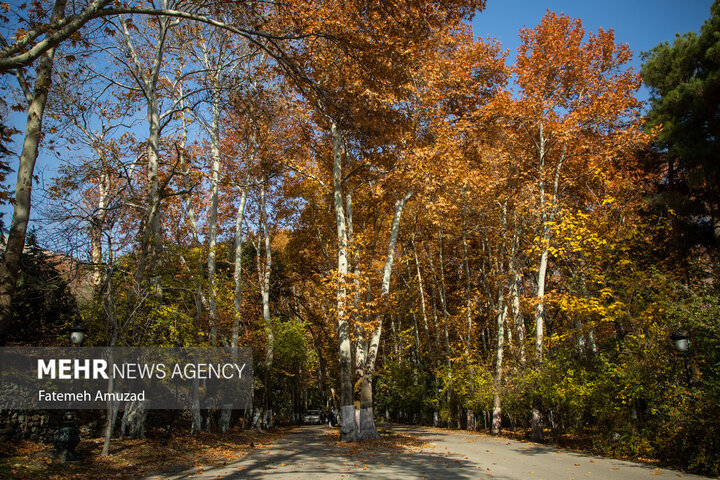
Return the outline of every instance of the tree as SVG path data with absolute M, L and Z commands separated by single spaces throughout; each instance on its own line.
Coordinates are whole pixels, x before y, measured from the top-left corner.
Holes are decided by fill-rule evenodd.
M 52 255 L 38 246 L 35 232 L 30 232 L 27 245 L 21 258 L 18 282 L 13 299 L 13 308 L 10 320 L 11 330 L 6 337 L 7 341 L 12 342 L 36 344 L 53 344 L 66 326 L 74 321 L 78 311 L 75 297 L 70 292 L 67 280 L 78 266 L 72 258 L 59 255 Z
M 6 333 L 9 327 L 12 299 L 17 282 L 17 277 L 30 215 L 33 174 L 41 139 L 43 115 L 52 81 L 52 74 L 55 50 L 51 47 L 43 51 L 36 69 L 36 76 L 32 90 L 28 85 L 23 73 L 19 71 L 18 75 L 26 103 L 27 120 L 23 145 L 18 169 L 15 189 L 13 215 L 3 257 L 0 263 L 0 339 Z M 50 23 L 59 22 L 64 16 L 66 0 L 57 0 L 50 16 Z
M 644 53 L 641 73 L 651 93 L 650 110 L 647 115 L 647 129 L 661 127 L 655 143 L 656 154 L 650 166 L 662 175 L 660 187 L 657 196 L 657 203 L 678 213 L 683 226 L 685 240 L 678 243 L 679 248 L 685 249 L 690 245 L 699 244 L 716 248 L 720 243 L 720 76 L 720 2 L 715 1 L 711 7 L 711 15 L 697 33 L 691 32 L 677 36 L 672 45 L 665 42 Z
M 522 29 L 517 64 L 514 69 L 519 90 L 518 100 L 499 99 L 501 109 L 503 104 L 511 107 L 507 129 L 512 137 L 513 155 L 525 162 L 523 176 L 531 180 L 535 205 L 533 214 L 537 215 L 536 246 L 538 252 L 535 309 L 535 360 L 542 363 L 546 309 L 545 300 L 552 236 L 551 225 L 559 219 L 559 208 L 580 201 L 593 190 L 592 184 L 601 185 L 606 171 L 612 168 L 614 163 L 641 147 L 648 138 L 642 134 L 638 102 L 633 94 L 639 87 L 640 78 L 633 70 L 623 67 L 632 57 L 627 46 L 615 45 L 613 32 L 601 30 L 586 37 L 580 20 L 548 12 L 536 29 Z M 533 410 L 535 438 L 540 439 L 539 412 Z

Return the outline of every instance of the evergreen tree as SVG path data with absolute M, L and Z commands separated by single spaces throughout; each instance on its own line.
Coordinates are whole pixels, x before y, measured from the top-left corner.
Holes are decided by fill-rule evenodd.
M 720 1 L 716 0 L 711 7 L 711 16 L 697 33 L 691 32 L 677 36 L 671 46 L 667 41 L 642 54 L 645 61 L 641 73 L 651 92 L 651 109 L 647 117 L 648 128 L 663 127 L 656 142 L 657 154 L 653 166 L 664 170 L 664 180 L 659 197 L 661 204 L 676 211 L 685 225 L 686 244 L 720 245 L 720 123 Z
M 18 286 L 14 293 L 10 327 L 4 342 L 33 343 L 52 343 L 62 327 L 72 322 L 77 312 L 76 302 L 69 290 L 67 282 L 58 268 L 59 262 L 54 259 L 37 244 L 36 234 L 32 231 L 21 259 Z

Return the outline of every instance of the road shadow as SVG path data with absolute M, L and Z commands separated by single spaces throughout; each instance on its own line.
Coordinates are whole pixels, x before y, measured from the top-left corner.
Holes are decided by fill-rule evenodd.
M 167 472 L 150 478 L 168 478 L 179 480 L 204 478 L 221 479 L 256 478 L 260 477 L 277 479 L 368 478 L 378 479 L 389 478 L 441 480 L 460 479 L 474 479 L 487 474 L 486 468 L 453 453 L 437 450 L 417 434 L 396 432 L 377 440 L 352 443 L 340 442 L 338 431 L 324 426 L 299 428 L 290 432 L 274 444 L 253 450 L 237 461 L 223 465 L 186 471 L 174 474 Z

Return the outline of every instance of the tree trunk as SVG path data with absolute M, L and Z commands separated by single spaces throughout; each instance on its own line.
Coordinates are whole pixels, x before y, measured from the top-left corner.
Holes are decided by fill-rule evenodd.
M 375 359 L 381 335 L 382 325 L 382 319 L 380 319 L 379 324 L 373 333 L 368 350 L 365 356 L 365 363 L 360 382 L 360 407 L 356 416 L 351 419 L 357 422 L 357 433 L 356 440 L 360 441 L 380 438 L 376 426 L 374 422 L 372 380 L 374 372 Z M 346 420 L 343 416 L 343 425 Z
M 440 282 L 439 294 L 443 317 L 444 338 L 447 370 L 447 379 L 448 385 L 446 389 L 446 400 L 449 412 L 451 412 L 450 407 L 452 392 L 452 388 L 449 386 L 452 380 L 451 363 L 451 355 L 449 337 L 449 313 L 447 309 L 446 294 L 446 288 L 444 272 L 443 243 L 443 238 L 442 229 L 438 229 L 439 258 Z
M 12 299 L 17 283 L 20 260 L 23 252 L 31 208 L 31 197 L 33 174 L 42 135 L 42 122 L 49 89 L 52 83 L 52 73 L 55 49 L 51 48 L 43 55 L 38 63 L 32 97 L 28 107 L 25 135 L 18 167 L 12 220 L 4 254 L 0 263 L 0 339 L 4 339 L 9 327 Z M 64 17 L 66 0 L 56 0 L 50 19 L 51 25 Z
M 498 332 L 497 336 L 496 359 L 494 382 L 494 391 L 493 414 L 491 429 L 491 434 L 496 435 L 500 434 L 501 426 L 502 413 L 501 404 L 501 396 L 500 394 L 502 386 L 504 345 L 504 332 L 505 318 L 507 315 L 507 306 L 503 300 L 502 286 L 500 286 L 498 296 L 498 311 L 496 315 Z
M 233 301 L 234 313 L 232 331 L 232 347 L 237 349 L 238 345 L 239 329 L 241 320 L 242 302 L 242 257 L 243 253 L 242 232 L 248 190 L 248 186 L 243 186 L 242 190 L 236 218 L 236 222 L 234 248 L 235 252 L 234 259 L 234 292 Z
M 539 207 L 541 218 L 542 241 L 540 258 L 537 279 L 535 319 L 536 332 L 535 345 L 535 354 L 538 364 L 542 362 L 543 350 L 544 323 L 545 309 L 544 298 L 547 267 L 549 250 L 550 228 L 548 215 L 545 198 L 545 173 L 544 169 L 545 157 L 545 140 L 543 132 L 543 124 L 540 122 L 539 155 L 539 177 L 538 181 L 539 197 Z
M 96 296 L 100 291 L 103 280 L 103 256 L 102 239 L 105 220 L 107 213 L 110 185 L 110 180 L 109 175 L 105 170 L 105 163 L 102 159 L 103 155 L 99 148 L 96 151 L 100 159 L 102 171 L 99 180 L 99 196 L 97 212 L 92 215 L 90 222 L 91 258 L 93 269 L 92 280 L 93 292 Z
M 418 292 L 420 300 L 421 306 L 421 311 L 423 320 L 423 324 L 427 339 L 430 340 L 429 324 L 428 319 L 425 299 L 424 294 L 423 281 L 422 277 L 416 248 L 413 234 L 411 238 L 411 245 L 413 249 L 414 263 L 415 261 L 417 279 L 418 283 Z
M 191 410 L 192 414 L 191 433 L 194 434 L 201 432 L 202 428 L 202 413 L 200 401 L 199 384 L 199 379 L 194 377 L 192 387 L 192 406 Z
M 337 309 L 338 331 L 340 374 L 340 411 L 342 419 L 341 430 L 341 441 L 356 441 L 357 433 L 354 417 L 352 366 L 352 360 L 351 343 L 346 309 L 347 291 L 345 284 L 348 271 L 347 246 L 348 241 L 346 220 L 343 201 L 342 180 L 342 166 L 343 144 L 342 136 L 334 122 L 331 127 L 333 147 L 333 199 L 336 222 L 338 243 L 337 290 Z
M 220 127 L 219 123 L 220 109 L 220 99 L 217 85 L 213 85 L 212 102 L 212 121 L 210 127 L 211 152 L 212 156 L 211 189 L 211 199 L 208 223 L 208 242 L 209 246 L 207 267 L 209 287 L 209 316 L 211 324 L 211 331 L 210 336 L 213 345 L 217 338 L 217 322 L 216 261 L 217 239 L 217 220 L 219 187 L 220 165 L 221 158 L 220 151 Z
M 147 84 L 145 92 L 148 100 L 147 113 L 149 124 L 149 130 L 147 154 L 148 161 L 147 166 L 148 184 L 147 204 L 148 212 L 143 229 L 138 262 L 138 269 L 136 275 L 136 288 L 138 292 L 145 275 L 148 259 L 157 249 L 160 239 L 161 228 L 160 221 L 159 161 L 160 139 L 161 132 L 156 85 Z
M 116 345 L 120 332 L 120 330 L 112 303 L 112 275 L 108 276 L 106 295 L 104 301 L 106 305 L 106 314 L 112 327 L 112 335 L 109 343 L 108 356 L 109 354 L 108 364 L 113 364 L 113 349 Z M 108 399 L 107 406 L 107 415 L 102 455 L 105 456 L 109 455 L 110 445 L 119 407 L 119 402 Z M 111 374 L 108 379 L 108 385 L 107 392 L 111 394 L 115 391 L 114 378 Z
M 526 361 L 525 346 L 524 344 L 525 330 L 524 320 L 520 308 L 520 296 L 519 291 L 521 280 L 521 275 L 519 270 L 515 266 L 513 273 L 513 284 L 510 292 L 512 304 L 513 322 L 515 326 L 518 346 L 518 355 L 521 365 L 525 365 Z
M 543 133 L 543 126 L 540 122 L 539 157 L 539 205 L 541 217 L 542 240 L 541 251 L 537 280 L 535 319 L 535 353 L 536 365 L 539 367 L 543 360 L 543 348 L 544 326 L 545 308 L 544 299 L 550 235 L 550 228 L 548 214 L 545 199 L 545 174 L 544 170 L 545 156 L 545 139 Z M 542 417 L 538 406 L 534 406 L 532 412 L 531 440 L 536 441 L 543 441 Z
M 135 439 L 145 438 L 145 426 L 147 414 L 147 411 L 143 402 L 138 402 L 132 401 L 129 406 L 127 412 L 127 418 L 128 434 L 130 438 Z
M 264 243 L 265 255 L 265 262 L 263 270 L 258 269 L 260 284 L 263 309 L 263 319 L 265 324 L 267 339 L 267 351 L 265 361 L 266 368 L 269 369 L 272 363 L 274 354 L 274 336 L 272 330 L 269 295 L 270 285 L 270 279 L 272 264 L 272 255 L 267 213 L 266 202 L 267 177 L 265 177 L 260 188 L 260 217 Z M 259 258 L 259 249 L 258 251 L 258 260 Z
M 381 291 L 382 304 L 386 306 L 382 314 L 376 319 L 377 325 L 370 340 L 365 357 L 363 374 L 361 379 L 360 408 L 357 420 L 358 425 L 357 440 L 375 439 L 379 438 L 373 415 L 372 392 L 372 381 L 374 373 L 377 355 L 381 338 L 383 318 L 389 302 L 390 284 L 400 223 L 405 204 L 412 194 L 407 194 L 403 199 L 396 202 L 386 261 L 383 270 L 383 277 Z M 343 416 L 343 426 L 347 417 Z
M 234 246 L 235 250 L 234 273 L 233 319 L 230 344 L 232 357 L 237 359 L 239 344 L 239 331 L 241 318 L 242 296 L 242 287 L 241 283 L 242 275 L 242 224 L 243 224 L 248 187 L 244 185 L 241 191 L 241 196 L 236 219 L 235 239 Z M 220 419 L 219 426 L 221 431 L 225 432 L 229 429 L 233 406 L 232 402 L 224 405 Z
M 261 238 L 257 238 L 256 246 L 256 266 L 263 308 L 263 316 L 266 338 L 266 351 L 264 363 L 264 381 L 265 385 L 263 399 L 263 423 L 266 428 L 272 424 L 272 412 L 270 404 L 270 371 L 274 357 L 274 338 L 270 313 L 269 297 L 270 277 L 272 261 L 266 203 L 267 176 L 260 183 L 260 228 L 262 232 L 262 239 L 265 251 L 265 259 L 264 266 L 261 262 Z
M 119 21 L 128 55 L 132 60 L 135 70 L 134 74 L 146 100 L 148 128 L 147 151 L 146 149 L 148 191 L 146 200 L 147 212 L 141 234 L 141 241 L 135 283 L 136 295 L 139 295 L 141 285 L 144 279 L 149 257 L 157 251 L 161 238 L 160 204 L 161 200 L 159 178 L 160 143 L 162 131 L 159 101 L 157 87 L 165 51 L 165 44 L 170 24 L 170 20 L 166 18 L 159 18 L 157 23 L 158 29 L 158 39 L 152 64 L 149 68 L 144 64 L 134 46 L 128 25 L 123 15 L 119 15 Z M 157 277 L 153 275 L 153 280 L 158 288 Z
M 390 320 L 392 333 L 393 347 L 397 362 L 398 361 L 400 361 L 400 353 L 398 347 L 398 338 L 396 329 L 395 324 L 394 315 L 390 313 Z
M 475 375 L 474 369 L 471 363 L 473 322 L 472 320 L 471 295 L 471 284 L 467 238 L 466 202 L 465 189 L 463 189 L 462 200 L 462 235 L 464 274 L 465 276 L 465 303 L 467 331 L 467 336 L 465 342 L 465 361 L 468 362 L 468 368 L 471 378 Z M 476 429 L 476 424 L 475 413 L 472 404 L 475 393 L 473 384 L 471 383 L 466 414 L 467 425 L 467 429 L 472 431 Z
M 532 408 L 531 439 L 536 442 L 540 442 L 544 441 L 543 422 L 539 407 Z

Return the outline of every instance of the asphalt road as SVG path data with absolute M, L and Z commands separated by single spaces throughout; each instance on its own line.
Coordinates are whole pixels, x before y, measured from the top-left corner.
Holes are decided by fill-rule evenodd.
M 275 480 L 346 479 L 422 479 L 435 480 L 466 479 L 543 480 L 566 479 L 570 480 L 589 479 L 605 480 L 696 479 L 707 478 L 635 463 L 592 456 L 532 443 L 516 441 L 473 433 L 448 431 L 420 427 L 398 426 L 390 428 L 400 436 L 388 437 L 380 449 L 377 444 L 346 444 L 337 441 L 337 434 L 325 426 L 306 426 L 295 429 L 274 443 L 255 448 L 243 457 L 219 467 L 200 467 L 187 471 L 151 476 L 147 480 L 222 479 L 263 478 Z

